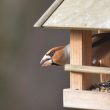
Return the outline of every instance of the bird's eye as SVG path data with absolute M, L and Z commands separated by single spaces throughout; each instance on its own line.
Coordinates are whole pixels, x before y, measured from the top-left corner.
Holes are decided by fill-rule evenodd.
M 52 51 L 48 54 L 51 56 L 53 56 L 55 52 L 56 51 Z

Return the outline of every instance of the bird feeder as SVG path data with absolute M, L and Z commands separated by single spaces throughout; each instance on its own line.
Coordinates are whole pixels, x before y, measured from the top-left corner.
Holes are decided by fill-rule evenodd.
M 62 29 L 66 29 L 70 30 L 70 64 L 65 65 L 64 69 L 67 71 L 70 71 L 70 88 L 68 89 L 64 89 L 63 92 L 63 105 L 64 107 L 73 108 L 94 109 L 109 110 L 110 108 L 110 93 L 97 92 L 93 91 L 88 91 L 87 89 L 92 83 L 92 79 L 93 75 L 95 78 L 95 73 L 99 74 L 100 81 L 102 81 L 110 79 L 110 53 L 99 61 L 101 62 L 99 67 L 94 66 L 90 66 L 92 65 L 92 34 L 94 31 L 98 33 L 110 31 L 110 1 L 108 0 L 56 0 L 49 8 L 39 20 L 35 23 L 34 27 L 55 28 Z M 102 67 L 102 65 L 106 65 L 108 67 Z

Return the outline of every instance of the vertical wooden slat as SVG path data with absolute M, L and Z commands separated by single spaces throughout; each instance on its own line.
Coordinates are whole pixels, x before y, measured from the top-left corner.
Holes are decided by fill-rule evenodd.
M 102 58 L 100 62 L 100 66 L 103 66 L 110 67 L 110 53 L 108 54 L 103 58 Z M 110 80 L 110 75 L 106 74 L 101 74 L 100 77 L 100 81 L 102 82 Z
M 70 54 L 70 64 L 77 65 L 91 65 L 92 61 L 92 42 L 91 33 L 92 35 L 91 31 L 73 31 L 72 29 L 70 36 L 70 49 L 71 47 Z M 80 89 L 87 89 L 91 84 L 91 80 L 92 78 L 90 74 L 85 74 L 87 73 L 83 74 L 79 73 L 74 73 L 70 72 L 70 88 L 82 90 Z
M 100 60 L 100 66 L 103 66 L 110 67 L 110 53 L 107 54 L 107 55 Z M 100 74 L 100 81 L 103 82 L 109 80 L 110 80 L 110 75 L 106 74 Z M 98 30 L 98 33 L 105 33 L 109 31 L 106 31 Z M 106 46 L 105 49 L 107 48 Z

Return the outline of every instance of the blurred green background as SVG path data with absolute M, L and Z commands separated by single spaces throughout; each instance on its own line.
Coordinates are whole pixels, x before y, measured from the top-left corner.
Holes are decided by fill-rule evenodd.
M 55 67 L 43 68 L 39 65 L 40 60 L 47 50 L 55 46 L 60 45 L 66 45 L 69 41 L 69 34 L 68 30 L 62 30 L 34 28 L 33 25 L 46 10 L 53 2 L 55 0 L 0 0 L 0 110 L 64 110 L 63 105 L 63 99 L 62 92 L 63 88 L 68 88 L 69 86 L 69 76 L 68 74 L 64 72 L 63 67 Z

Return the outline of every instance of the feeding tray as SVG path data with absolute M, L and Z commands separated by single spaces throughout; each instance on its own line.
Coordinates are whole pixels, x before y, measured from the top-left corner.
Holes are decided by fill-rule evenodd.
M 76 90 L 68 89 L 64 89 L 63 92 L 63 103 L 64 101 L 63 105 L 64 107 L 73 108 L 78 108 L 89 109 L 106 110 L 110 110 L 110 93 L 96 92 L 92 91 Z
M 102 87 L 100 86 L 110 86 L 110 85 L 108 85 L 110 82 L 110 81 L 106 81 L 108 82 L 104 82 L 96 85 L 96 88 L 94 84 L 94 87 L 91 87 L 92 91 L 88 90 L 80 90 L 68 89 L 64 89 L 63 92 L 63 105 L 64 107 L 73 108 L 80 108 L 87 109 L 108 110 L 110 109 L 110 93 L 104 92 L 100 92 L 97 90 L 94 89 L 101 88 L 102 90 Z M 106 73 L 110 74 L 110 68 L 104 67 L 88 66 L 75 65 L 71 65 L 67 64 L 66 66 L 65 64 L 65 70 L 68 71 L 77 72 L 81 72 L 83 74 L 88 72 L 92 74 L 92 73 L 97 74 L 102 73 Z M 106 88 L 108 87 L 104 87 Z M 102 91 L 101 89 L 100 91 Z

